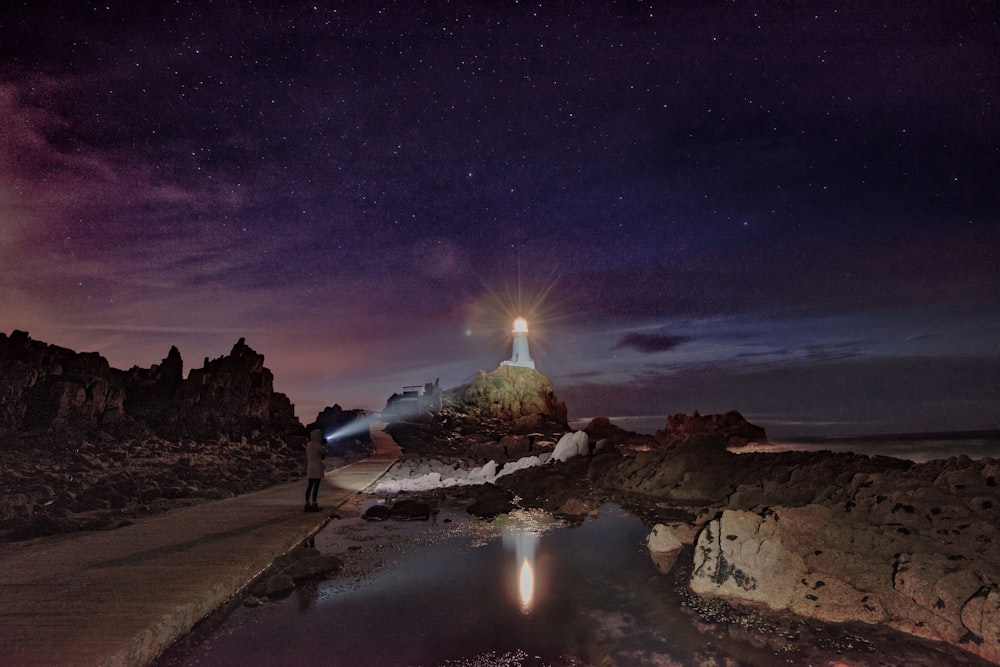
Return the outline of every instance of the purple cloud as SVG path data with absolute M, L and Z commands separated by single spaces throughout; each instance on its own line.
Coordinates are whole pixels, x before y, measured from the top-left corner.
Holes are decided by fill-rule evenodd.
M 632 332 L 622 337 L 614 349 L 631 348 L 649 354 L 672 350 L 689 341 L 690 337 L 677 335 L 654 333 L 644 333 Z

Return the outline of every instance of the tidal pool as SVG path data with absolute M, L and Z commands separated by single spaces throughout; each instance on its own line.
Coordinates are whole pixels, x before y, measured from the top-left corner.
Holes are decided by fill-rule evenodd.
M 720 602 L 698 600 L 685 591 L 683 564 L 671 575 L 658 572 L 643 543 L 650 528 L 615 505 L 604 505 L 597 516 L 577 525 L 562 524 L 539 512 L 517 512 L 486 523 L 444 508 L 431 523 L 367 523 L 357 519 L 333 521 L 314 538 L 317 549 L 344 558 L 345 570 L 334 579 L 299 588 L 291 597 L 253 608 L 239 607 L 204 624 L 160 658 L 158 666 L 217 665 L 327 665 L 399 667 L 570 666 L 648 666 L 893 665 L 982 665 L 986 663 L 957 650 L 866 626 L 831 626 L 737 612 Z

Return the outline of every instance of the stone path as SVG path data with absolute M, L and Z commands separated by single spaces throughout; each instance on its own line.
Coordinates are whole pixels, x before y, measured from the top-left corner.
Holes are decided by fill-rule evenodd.
M 303 513 L 305 480 L 234 498 L 171 511 L 113 531 L 79 533 L 0 545 L 0 664 L 20 667 L 61 665 L 100 666 L 132 666 L 149 664 L 169 645 L 249 583 L 274 560 L 320 529 L 333 511 L 380 478 L 398 460 L 400 452 L 392 438 L 382 431 L 384 423 L 370 428 L 377 452 L 370 458 L 327 473 L 318 498 L 324 512 Z

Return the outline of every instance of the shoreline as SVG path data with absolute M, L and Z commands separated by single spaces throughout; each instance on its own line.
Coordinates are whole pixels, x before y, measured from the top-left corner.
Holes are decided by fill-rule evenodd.
M 746 418 L 753 423 L 763 426 L 769 434 L 769 442 L 781 443 L 798 442 L 808 443 L 817 442 L 841 442 L 920 441 L 931 440 L 960 441 L 981 439 L 1000 443 L 1000 429 L 990 428 L 931 431 L 908 431 L 876 432 L 860 430 L 856 433 L 843 433 L 829 432 L 817 434 L 787 432 L 783 429 L 777 429 L 779 435 L 775 435 L 775 422 L 765 419 L 756 418 L 751 414 L 746 414 Z M 643 435 L 652 435 L 658 430 L 663 429 L 670 415 L 622 415 L 606 417 L 611 423 L 624 429 Z M 573 418 L 567 422 L 573 429 L 582 428 L 598 416 Z M 644 430 L 637 430 L 636 425 L 641 425 Z
M 309 543 L 321 551 L 344 559 L 345 568 L 333 578 L 317 580 L 289 596 L 263 603 L 261 607 L 246 608 L 239 600 L 162 655 L 155 667 L 176 667 L 197 662 L 201 650 L 210 644 L 215 633 L 249 624 L 266 623 L 254 632 L 264 636 L 269 619 L 279 619 L 290 613 L 320 613 L 318 604 L 341 593 L 366 595 L 365 588 L 372 579 L 385 580 L 379 573 L 391 572 L 421 548 L 457 538 L 482 545 L 501 539 L 494 522 L 481 520 L 464 512 L 463 501 L 442 491 L 439 495 L 438 511 L 431 522 L 366 522 L 358 516 L 330 521 Z M 704 632 L 704 641 L 722 642 L 754 652 L 776 651 L 775 655 L 809 655 L 812 664 L 832 666 L 844 658 L 857 667 L 887 666 L 932 667 L 942 664 L 981 666 L 989 663 L 958 649 L 879 626 L 829 623 L 759 608 L 732 605 L 719 598 L 699 596 L 687 590 L 684 583 L 690 571 L 692 551 L 690 547 L 671 571 L 657 575 L 660 585 L 668 585 L 678 593 L 691 625 L 685 632 L 696 633 L 678 642 L 679 657 Z M 651 526 L 644 520 L 613 502 L 601 505 L 596 516 L 583 521 L 615 520 L 614 515 L 637 518 L 647 530 Z M 400 494 L 388 499 L 360 498 L 356 505 L 387 504 L 414 494 Z M 557 531 L 574 531 L 584 524 L 563 523 L 551 529 Z M 451 657 L 448 665 L 480 664 L 466 656 L 467 663 Z M 393 615 L 387 611 L 381 622 L 394 628 Z M 654 566 L 648 551 L 644 556 L 651 570 Z M 637 658 L 636 664 L 654 664 Z M 223 653 L 220 664 L 228 664 Z

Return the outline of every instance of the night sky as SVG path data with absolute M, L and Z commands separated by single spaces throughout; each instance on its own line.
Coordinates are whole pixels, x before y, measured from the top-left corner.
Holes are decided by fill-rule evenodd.
M 0 331 L 27 330 L 34 339 L 106 356 L 114 367 L 152 366 L 176 344 L 188 370 L 229 351 L 240 336 L 259 353 L 306 423 L 325 405 L 377 409 L 401 386 L 435 381 L 454 387 L 509 356 L 512 319 L 521 313 L 529 320 L 531 353 L 575 418 L 738 409 L 773 435 L 882 433 L 1000 428 L 1000 3 L 990 1 L 658 2 L 110 2 L 6 2 L 0 7 Z

